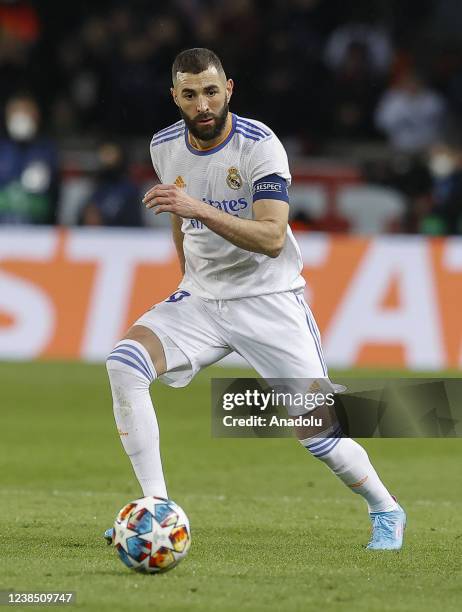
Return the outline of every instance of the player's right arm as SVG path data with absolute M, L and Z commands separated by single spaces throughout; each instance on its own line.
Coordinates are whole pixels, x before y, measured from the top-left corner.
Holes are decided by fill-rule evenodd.
M 156 185 L 148 191 L 142 201 L 148 209 L 155 208 L 154 214 L 169 212 L 181 218 L 197 219 L 205 224 L 208 228 L 240 248 L 253 252 L 261 253 L 274 258 L 279 255 L 283 247 L 287 230 L 288 208 L 287 202 L 276 200 L 259 200 L 254 207 L 255 219 L 245 219 L 228 214 L 192 197 L 175 185 Z
M 183 247 L 183 243 L 184 235 L 181 229 L 182 223 L 182 218 L 175 214 L 171 214 L 172 237 L 175 245 L 182 274 L 184 275 L 185 271 L 185 259 Z M 156 149 L 151 146 L 150 150 L 152 163 L 157 176 L 160 182 L 162 183 L 162 179 L 158 161 L 156 157 Z
M 184 254 L 183 245 L 184 234 L 181 229 L 182 223 L 182 218 L 174 214 L 171 214 L 172 234 L 178 257 L 180 265 L 181 270 L 184 276 L 185 270 L 185 258 Z

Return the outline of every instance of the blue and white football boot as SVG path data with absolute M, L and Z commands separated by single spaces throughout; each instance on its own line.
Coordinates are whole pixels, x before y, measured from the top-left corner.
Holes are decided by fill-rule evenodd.
M 104 537 L 108 545 L 112 545 L 113 541 L 114 533 L 114 528 L 111 527 L 104 532 Z
M 370 514 L 372 525 L 372 532 L 371 539 L 366 548 L 370 550 L 398 550 L 402 548 L 404 531 L 406 526 L 406 514 L 399 504 L 396 510 L 385 512 L 375 512 Z

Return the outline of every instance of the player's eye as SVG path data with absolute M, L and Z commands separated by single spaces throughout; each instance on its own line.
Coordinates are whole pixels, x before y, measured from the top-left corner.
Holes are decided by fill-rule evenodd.
M 218 93 L 217 90 L 209 90 L 208 93 L 209 96 L 213 96 Z

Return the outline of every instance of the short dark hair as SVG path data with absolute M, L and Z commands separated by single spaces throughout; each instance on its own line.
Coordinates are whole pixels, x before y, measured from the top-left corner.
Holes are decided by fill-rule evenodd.
M 182 51 L 178 54 L 175 59 L 172 66 L 172 80 L 174 84 L 176 80 L 176 76 L 178 72 L 184 72 L 194 74 L 198 74 L 206 70 L 211 66 L 215 67 L 220 74 L 225 74 L 219 57 L 212 51 L 206 48 L 193 48 Z

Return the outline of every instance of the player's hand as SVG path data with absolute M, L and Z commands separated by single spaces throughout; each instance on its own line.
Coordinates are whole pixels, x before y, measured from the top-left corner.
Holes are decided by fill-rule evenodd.
M 169 212 L 177 215 L 183 218 L 196 218 L 200 210 L 205 204 L 191 197 L 181 189 L 175 185 L 158 184 L 149 190 L 145 195 L 142 201 L 148 209 L 154 209 L 154 214 L 158 214 L 164 212 Z

